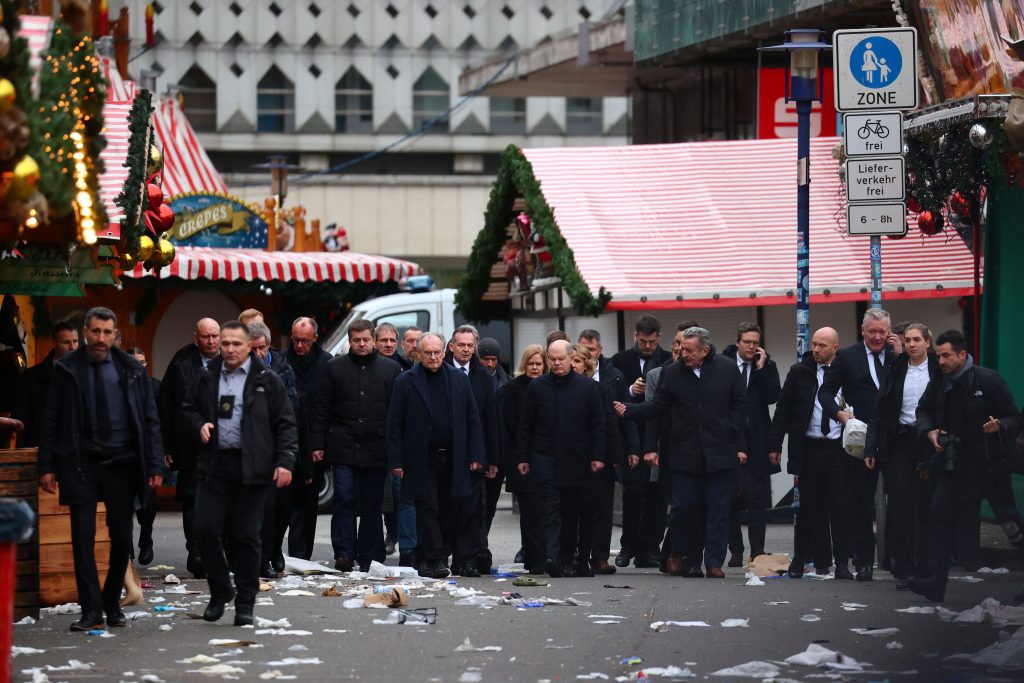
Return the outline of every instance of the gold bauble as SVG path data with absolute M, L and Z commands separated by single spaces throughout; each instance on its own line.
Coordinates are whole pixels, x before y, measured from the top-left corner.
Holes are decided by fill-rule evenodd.
M 147 165 L 147 176 L 149 176 L 160 171 L 163 166 L 163 156 L 161 150 L 155 145 L 151 145 L 149 153 L 149 161 Z
M 159 266 L 164 266 L 168 265 L 174 260 L 175 254 L 175 247 L 170 241 L 164 238 L 160 238 L 157 243 L 152 259 L 155 264 Z
M 0 113 L 8 111 L 13 106 L 16 99 L 16 91 L 15 87 L 11 81 L 5 78 L 0 78 Z
M 150 259 L 156 246 L 152 238 L 147 235 L 144 235 L 139 238 L 139 247 L 135 255 L 138 261 L 145 261 Z
M 26 201 L 36 192 L 40 176 L 40 170 L 38 165 L 31 157 L 26 155 L 15 166 L 7 195 L 7 200 Z
M 119 263 L 124 270 L 130 270 L 134 269 L 139 260 L 130 253 L 124 251 L 118 258 Z

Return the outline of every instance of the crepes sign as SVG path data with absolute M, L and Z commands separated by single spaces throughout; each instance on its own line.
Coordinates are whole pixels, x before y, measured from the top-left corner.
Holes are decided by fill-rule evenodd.
M 168 236 L 171 241 L 179 245 L 224 248 L 247 248 L 266 249 L 268 241 L 268 225 L 257 209 L 237 198 L 215 193 L 193 193 L 170 198 L 170 204 L 176 216 L 174 225 Z

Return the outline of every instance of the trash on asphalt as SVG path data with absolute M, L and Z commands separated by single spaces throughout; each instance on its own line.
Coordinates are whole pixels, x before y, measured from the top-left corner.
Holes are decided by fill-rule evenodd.
M 93 629 L 86 632 L 86 636 L 94 636 L 102 638 L 111 638 L 115 637 L 113 633 L 110 632 L 105 629 Z
M 779 667 L 769 662 L 757 660 L 735 666 L 726 668 L 713 672 L 711 676 L 732 677 L 741 677 L 761 679 L 773 679 L 778 677 L 780 673 Z
M 10 653 L 12 657 L 22 655 L 41 654 L 46 652 L 46 650 L 29 647 L 12 646 Z
M 329 574 L 342 574 L 343 572 L 332 567 L 323 565 L 312 561 L 288 556 L 284 556 L 285 572 L 289 574 L 304 576 L 309 576 Z
M 473 645 L 469 637 L 467 637 L 462 643 L 454 648 L 453 652 L 489 652 L 487 651 L 499 652 L 503 650 L 502 646 L 491 645 L 479 647 Z
M 756 557 L 747 565 L 748 569 L 748 577 L 750 572 L 759 577 L 777 576 L 787 572 L 790 565 L 791 561 L 788 555 L 780 553 L 774 553 L 772 554 L 763 554 Z
M 620 589 L 631 590 L 635 589 L 629 585 L 615 586 L 617 585 L 604 584 L 602 588 L 615 589 Z
M 215 663 L 219 662 L 219 660 L 208 655 L 199 654 L 189 658 L 176 661 L 181 664 L 192 664 Z
M 163 578 L 163 583 L 167 585 L 176 585 L 181 583 L 181 581 L 178 577 L 173 574 L 168 574 Z
M 593 619 L 610 619 L 621 620 L 627 617 L 616 615 L 593 614 L 588 616 L 588 618 Z
M 956 581 L 966 583 L 976 583 L 983 582 L 984 579 L 975 576 L 967 575 L 962 576 L 951 576 L 947 578 L 951 581 Z
M 428 608 L 398 609 L 389 612 L 387 619 L 375 619 L 372 623 L 381 625 L 396 624 L 412 624 L 416 625 L 429 624 L 427 625 L 435 624 L 437 619 L 437 612 L 436 608 L 432 607 Z
M 764 581 L 759 577 L 748 572 L 748 579 L 744 585 L 747 586 L 765 586 Z
M 78 603 L 64 603 L 62 604 L 50 607 L 44 607 L 39 610 L 40 616 L 49 615 L 61 615 L 76 614 L 80 613 L 81 609 Z
M 620 665 L 629 666 L 637 666 L 643 663 L 643 658 L 637 656 L 630 657 L 624 658 L 620 660 Z
M 500 596 L 474 595 L 457 600 L 454 604 L 457 606 L 469 606 L 478 607 L 486 609 L 490 609 L 499 604 L 502 599 Z
M 30 616 L 26 616 L 19 620 L 15 622 L 14 621 L 14 625 L 29 625 L 33 624 L 37 621 Z
M 296 589 L 292 589 L 279 593 L 283 596 L 295 597 L 299 596 L 308 597 L 313 597 L 316 595 L 308 590 Z
M 986 566 L 978 569 L 977 573 L 1007 574 L 1009 573 L 1009 569 L 1004 567 L 992 568 Z
M 243 668 L 225 663 L 218 663 L 200 667 L 199 669 L 187 671 L 187 673 L 197 673 L 207 675 L 225 676 L 231 674 L 243 674 L 247 672 Z
M 897 612 L 911 614 L 935 614 L 935 607 L 931 606 L 912 606 L 906 608 L 896 609 Z
M 549 583 L 541 580 L 526 576 L 519 576 L 512 582 L 514 586 L 523 587 L 550 587 Z
M 645 668 L 637 672 L 636 677 L 642 681 L 642 677 L 649 677 L 653 676 L 673 678 L 688 678 L 697 676 L 688 668 L 681 668 L 675 665 L 666 667 L 651 667 Z
M 776 606 L 781 605 L 790 604 L 790 601 L 770 601 L 765 603 L 766 606 Z
M 893 627 L 886 628 L 852 628 L 849 630 L 857 634 L 876 637 L 885 637 L 894 636 L 899 634 L 899 628 Z
M 846 611 L 856 611 L 864 609 L 869 606 L 867 605 L 858 603 L 848 602 L 841 603 L 842 608 Z
M 156 572 L 171 571 L 175 569 L 175 567 L 164 564 L 159 564 L 157 565 L 152 565 L 146 568 L 149 571 Z
M 278 660 L 267 662 L 267 666 L 284 666 L 307 665 L 318 665 L 322 664 L 322 660 L 319 657 L 303 658 L 288 657 L 281 660 Z
M 187 609 L 179 606 L 169 605 L 158 605 L 152 608 L 156 612 L 167 612 L 184 611 Z
M 207 642 L 209 646 L 222 647 L 245 647 L 256 644 L 256 641 L 235 639 L 211 639 Z
M 710 627 L 712 626 L 704 621 L 673 621 L 655 621 L 650 624 L 650 629 L 660 632 L 665 632 L 671 627 Z
M 255 618 L 255 626 L 258 628 L 291 628 L 291 625 L 288 619 L 284 617 L 277 620 L 272 620 L 257 616 Z
M 262 680 L 295 680 L 299 677 L 295 675 L 287 675 L 276 669 L 275 669 L 261 673 L 259 677 Z
M 749 620 L 741 618 L 730 618 L 722 621 L 720 625 L 725 628 L 745 628 L 749 627 Z
M 891 641 L 886 644 L 886 649 L 892 650 L 896 650 L 903 649 L 903 644 L 898 641 Z
M 1024 628 L 1018 628 L 1010 637 L 988 646 L 973 654 L 959 653 L 945 657 L 943 661 L 958 664 L 970 664 L 988 667 L 995 667 L 1009 669 L 1019 669 L 1024 668 Z
M 831 669 L 847 671 L 860 671 L 866 663 L 859 662 L 853 658 L 815 643 L 808 645 L 805 651 L 792 655 L 785 659 L 785 663 L 797 666 L 825 666 Z
M 271 628 L 267 629 L 257 629 L 254 631 L 256 635 L 287 635 L 306 636 L 313 635 L 311 631 L 299 629 L 292 629 Z
M 1015 625 L 1024 625 L 1024 606 L 1003 605 L 998 601 L 992 598 L 987 598 L 973 608 L 960 612 L 955 612 L 939 606 L 934 608 L 935 613 L 944 621 L 950 621 L 956 623 L 990 623 L 998 626 Z
M 800 621 L 809 622 L 816 622 L 822 620 L 819 616 L 812 614 L 805 614 L 800 617 Z
M 592 672 L 589 674 L 578 674 L 576 677 L 577 680 L 608 680 L 609 676 L 606 674 L 598 672 Z
M 382 605 L 389 608 L 394 608 L 408 606 L 409 602 L 409 597 L 407 592 L 401 587 L 391 587 L 385 592 L 376 592 L 365 595 L 363 599 L 363 604 L 367 607 Z

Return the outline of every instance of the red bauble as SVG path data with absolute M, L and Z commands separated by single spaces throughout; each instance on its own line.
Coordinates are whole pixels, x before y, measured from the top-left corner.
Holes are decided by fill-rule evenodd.
M 958 191 L 953 193 L 950 199 L 950 209 L 961 217 L 966 218 L 970 215 L 970 202 Z
M 149 210 L 156 211 L 163 202 L 163 194 L 160 186 L 153 183 L 148 183 L 146 187 L 147 197 L 147 207 Z
M 929 236 L 935 235 L 943 231 L 943 218 L 940 212 L 933 212 L 929 210 L 924 210 L 918 216 L 918 227 L 923 234 Z
M 149 228 L 155 235 L 159 235 L 171 229 L 174 223 L 175 215 L 170 206 L 166 204 L 160 204 L 156 210 L 145 212 L 145 217 L 146 223 Z
M 908 195 L 907 200 L 907 206 L 908 210 L 914 213 L 918 213 L 922 210 L 919 202 L 916 197 L 912 195 Z

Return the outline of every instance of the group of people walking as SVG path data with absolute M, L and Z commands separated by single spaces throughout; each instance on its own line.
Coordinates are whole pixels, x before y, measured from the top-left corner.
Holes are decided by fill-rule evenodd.
M 74 327 L 57 326 L 51 356 L 25 374 L 24 445 L 38 445 L 41 486 L 70 506 L 76 576 L 82 615 L 73 630 L 126 625 L 119 603 L 122 577 L 134 551 L 132 513 L 155 509 L 152 491 L 174 471 L 191 574 L 209 580 L 211 599 L 203 617 L 215 622 L 234 599 L 236 624 L 250 624 L 260 578 L 285 570 L 285 556 L 312 558 L 320 481 L 329 472 L 335 488 L 330 534 L 336 569 L 366 571 L 397 548 L 400 562 L 434 578 L 479 576 L 492 568 L 488 537 L 502 485 L 516 496 L 523 544 L 517 558 L 528 571 L 557 577 L 605 575 L 632 564 L 686 577 L 722 578 L 724 566 L 741 566 L 765 552 L 765 527 L 784 442 L 799 498 L 790 577 L 833 569 L 836 578 L 872 581 L 875 562 L 873 503 L 880 471 L 888 503 L 884 565 L 903 587 L 942 600 L 951 560 L 976 562 L 979 503 L 986 497 L 1018 544 L 1024 529 L 1013 501 L 1006 460 L 1022 420 L 1000 375 L 974 364 L 961 333 L 951 330 L 934 339 L 926 326 L 914 323 L 894 333 L 886 311 L 868 309 L 857 342 L 841 350 L 838 332 L 828 327 L 814 332 L 809 353 L 789 370 L 784 383 L 755 323 L 739 324 L 734 342 L 719 352 L 706 329 L 691 320 L 677 326 L 669 353 L 661 347 L 661 324 L 649 315 L 637 319 L 633 346 L 607 359 L 597 330 L 583 330 L 574 341 L 560 330 L 523 350 L 511 379 L 499 364 L 499 344 L 464 324 L 450 336 L 356 319 L 348 329 L 349 351 L 334 358 L 319 346 L 316 320 L 296 318 L 286 352 L 274 348 L 271 330 L 255 309 L 222 324 L 206 317 L 197 322 L 193 341 L 175 353 L 158 387 L 138 360 L 118 347 L 117 317 L 107 308 L 92 308 L 85 315 L 81 348 Z M 111 567 L 101 590 L 93 554 L 96 503 L 106 503 Z M 849 456 L 840 445 L 843 426 L 854 416 L 869 423 L 864 459 Z M 612 510 L 616 481 L 622 486 L 622 546 L 612 561 Z M 153 560 L 151 514 L 140 514 L 139 562 Z M 747 510 L 749 554 L 746 558 L 739 516 Z

